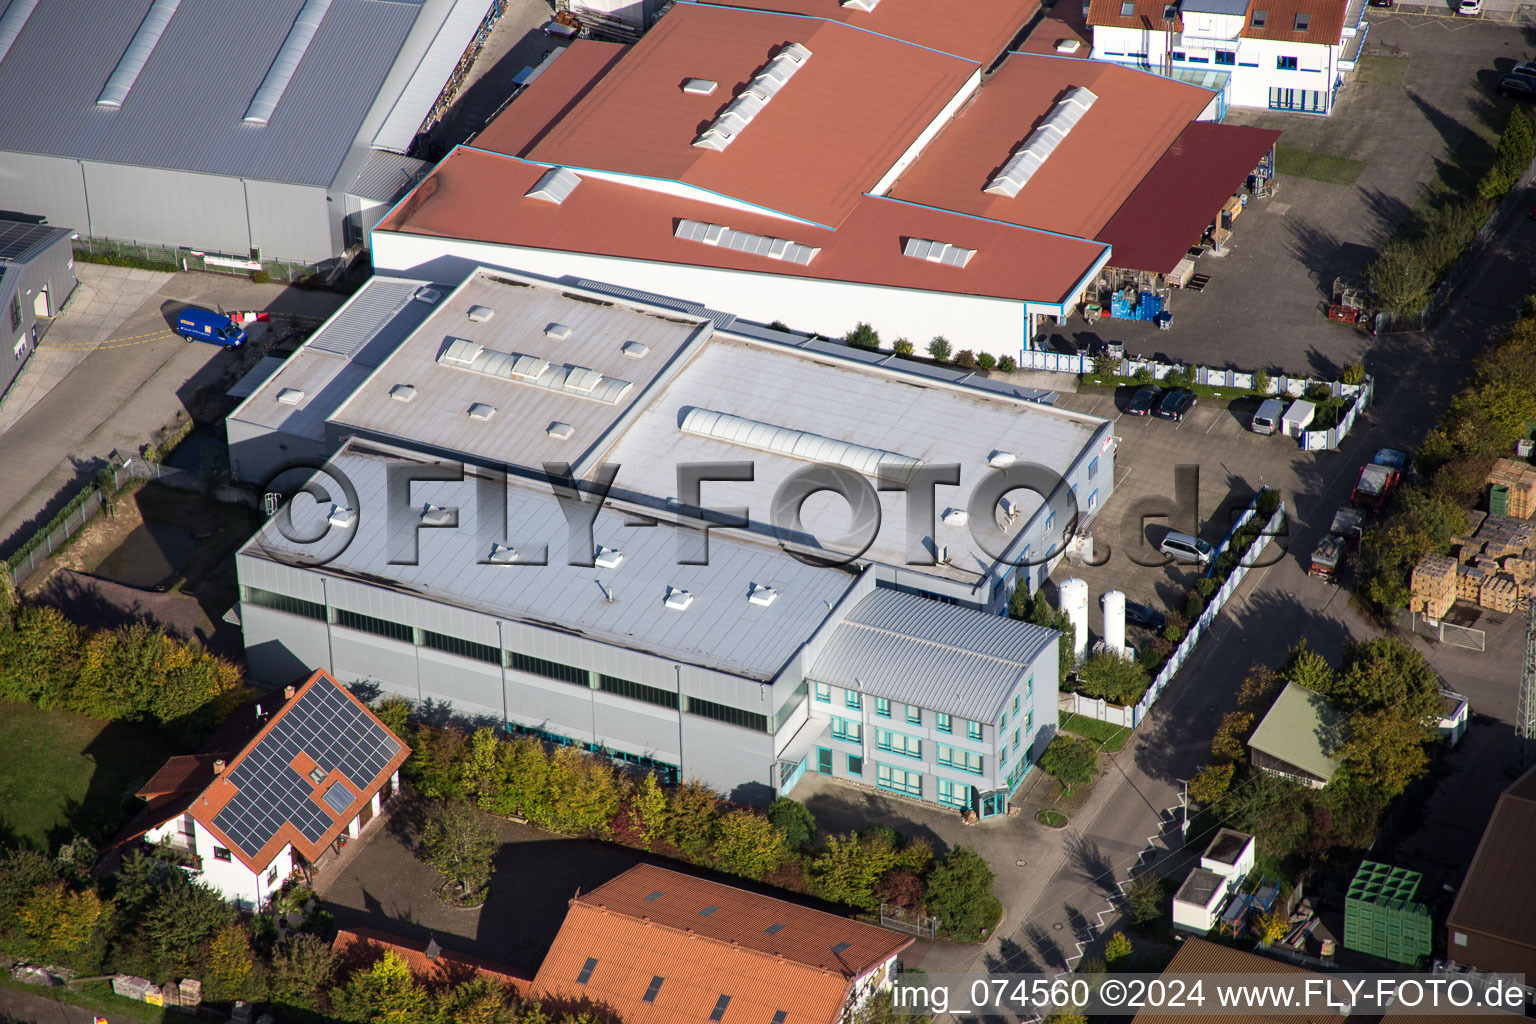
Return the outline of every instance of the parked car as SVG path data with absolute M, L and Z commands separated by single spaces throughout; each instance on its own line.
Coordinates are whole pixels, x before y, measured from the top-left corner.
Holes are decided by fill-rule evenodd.
M 1496 86 L 1497 93 L 1504 96 L 1519 98 L 1531 98 L 1536 97 L 1536 75 L 1511 73 L 1501 77 Z
M 1476 17 L 1482 15 L 1482 0 L 1460 0 L 1456 13 L 1460 16 Z
M 1127 414 L 1139 416 L 1147 416 L 1155 406 L 1162 392 L 1161 388 L 1150 386 L 1138 388 L 1128 401 L 1125 410 Z
M 1198 563 L 1202 567 L 1209 563 L 1215 552 L 1209 543 L 1187 534 L 1170 532 L 1159 545 L 1160 552 L 1176 560 Z
M 1393 6 L 1394 0 L 1369 0 L 1370 6 L 1386 8 L 1390 8 Z
M 1250 431 L 1266 435 L 1273 434 L 1277 429 L 1285 407 L 1283 401 L 1272 398 L 1263 401 L 1250 421 Z
M 1155 414 L 1159 417 L 1180 422 L 1193 408 L 1197 403 L 1197 398 L 1193 391 L 1185 388 L 1172 388 L 1164 392 L 1155 409 Z
M 246 332 L 237 325 L 230 316 L 200 307 L 188 306 L 179 313 L 174 328 L 175 332 L 188 340 L 200 341 L 224 347 L 237 348 L 247 341 Z
M 1126 621 L 1130 624 L 1154 632 L 1161 633 L 1166 626 L 1166 619 L 1163 614 L 1145 605 L 1127 600 L 1125 604 Z
M 1380 448 L 1375 454 L 1372 460 L 1373 464 L 1389 467 L 1405 477 L 1412 473 L 1412 459 L 1409 453 L 1401 450 L 1390 448 Z
M 1522 61 L 1516 63 L 1507 74 L 1529 77 L 1536 77 L 1536 61 Z

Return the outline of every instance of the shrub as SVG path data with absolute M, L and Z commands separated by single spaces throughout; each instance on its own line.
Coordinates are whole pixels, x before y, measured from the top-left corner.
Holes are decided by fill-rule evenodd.
M 1187 594 L 1182 610 L 1183 616 L 1191 622 L 1197 621 L 1205 609 L 1205 602 L 1198 590 L 1192 590 Z
M 1196 368 L 1187 366 L 1178 366 L 1168 371 L 1161 380 L 1165 385 L 1171 387 L 1189 387 L 1193 382 Z
M 1090 697 L 1100 698 L 1122 705 L 1134 704 L 1143 695 L 1150 681 L 1145 666 L 1132 659 L 1111 651 L 1103 651 L 1088 658 L 1078 669 L 1078 692 Z
M 1329 399 L 1332 395 L 1332 391 L 1329 385 L 1322 382 L 1314 381 L 1308 383 L 1304 389 L 1304 396 L 1308 401 L 1319 402 Z
M 1168 615 L 1163 634 L 1164 639 L 1174 644 L 1179 643 L 1183 638 L 1187 630 L 1188 622 L 1181 614 L 1174 612 Z
M 853 347 L 869 350 L 878 350 L 880 343 L 879 335 L 870 324 L 861 322 L 845 335 L 843 341 Z
M 936 361 L 943 363 L 948 361 L 952 350 L 949 342 L 943 336 L 936 336 L 930 342 L 927 347 L 928 354 Z
M 1269 394 L 1273 385 L 1273 381 L 1270 375 L 1266 371 L 1259 370 L 1252 373 L 1252 389 L 1261 394 Z
M 1344 366 L 1341 373 L 1341 382 L 1347 385 L 1359 385 L 1364 383 L 1366 375 L 1363 363 L 1355 361 Z
M 893 352 L 897 357 L 908 358 L 913 354 L 914 348 L 912 342 L 905 338 L 897 338 L 893 343 Z
M 1196 580 L 1194 584 L 1194 592 L 1200 597 L 1207 600 L 1220 588 L 1220 583 L 1211 577 L 1203 577 Z
M 768 818 L 781 834 L 785 845 L 791 849 L 802 849 L 814 839 L 817 831 L 817 822 L 812 812 L 802 803 L 786 795 L 774 800 L 767 810 Z
M 876 894 L 881 902 L 913 910 L 921 911 L 924 905 L 924 891 L 922 883 L 915 871 L 908 868 L 893 868 L 881 876 L 876 886 Z
M 437 806 L 430 815 L 422 834 L 423 861 L 444 877 L 441 895 L 453 902 L 469 904 L 483 901 L 483 891 L 490 879 L 496 844 L 495 835 L 475 811 L 465 804 L 455 803 Z
M 719 822 L 719 834 L 713 850 L 717 866 L 728 872 L 759 880 L 784 858 L 784 836 L 767 817 L 750 810 L 738 809 L 724 816 Z
M 1203 765 L 1188 782 L 1187 792 L 1190 799 L 1199 803 L 1209 805 L 1215 803 L 1223 797 L 1230 787 L 1235 773 L 1235 766 L 1231 763 Z
M 976 364 L 978 368 L 984 371 L 991 371 L 997 366 L 997 359 L 989 353 L 983 352 L 976 355 Z
M 1161 881 L 1152 872 L 1143 872 L 1132 879 L 1125 889 L 1127 915 L 1134 924 L 1141 925 L 1156 919 L 1164 913 L 1164 893 Z
M 1129 957 L 1132 952 L 1132 945 L 1128 937 L 1122 932 L 1115 932 L 1105 941 L 1104 956 L 1107 965 L 1112 969 Z
M 259 269 L 252 272 L 250 276 L 252 283 L 257 284 L 263 284 L 270 283 L 271 279 L 271 275 L 267 270 Z
M 1435 271 L 1425 260 L 1420 246 L 1401 238 L 1392 238 L 1382 246 L 1375 260 L 1368 266 L 1366 274 L 1372 293 L 1388 312 L 1395 314 L 1409 314 L 1423 310 L 1435 281 Z
M 768 325 L 771 329 L 783 332 L 789 332 L 790 328 L 783 321 L 775 320 Z
M 942 931 L 949 937 L 963 941 L 981 941 L 1002 917 L 1002 905 L 992 891 L 995 876 L 984 859 L 971 848 L 957 846 L 936 863 L 929 877 L 926 903 L 930 911 L 939 918 Z
M 1094 359 L 1094 374 L 1099 377 L 1113 377 L 1118 375 L 1121 367 L 1121 361 L 1117 358 L 1107 355 L 1100 355 Z
M 1058 732 L 1038 761 L 1040 768 L 1060 781 L 1069 793 L 1077 786 L 1090 782 L 1097 773 L 1098 752 L 1096 746 L 1089 740 Z
M 1007 374 L 1017 371 L 1017 361 L 1011 356 L 1005 355 L 1000 357 L 997 364 L 997 368 L 999 372 Z M 1536 301 L 1536 296 L 1532 296 L 1530 301 Z
M 1137 369 L 1132 376 L 1132 379 L 1139 385 L 1145 386 L 1153 383 L 1155 379 L 1154 370 L 1149 366 L 1144 366 Z
M 954 360 L 954 364 L 958 367 L 964 369 L 973 369 L 976 365 L 975 357 L 972 351 L 968 349 L 963 349 L 956 353 Z

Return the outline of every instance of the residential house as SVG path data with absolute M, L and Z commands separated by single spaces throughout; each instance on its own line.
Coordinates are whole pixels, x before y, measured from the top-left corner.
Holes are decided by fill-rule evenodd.
M 348 967 L 363 967 L 372 964 L 387 951 L 397 954 L 419 979 L 430 984 L 457 984 L 479 976 L 504 987 L 511 987 L 522 993 L 528 991 L 532 981 L 513 973 L 509 967 L 477 956 L 445 948 L 433 937 L 423 940 L 409 938 L 366 927 L 358 926 L 338 929 L 332 948 Z
M 1287 683 L 1248 742 L 1252 764 L 1259 769 L 1313 788 L 1322 788 L 1331 779 L 1338 767 L 1337 752 L 1343 741 L 1346 724 L 1346 715 L 1322 695 L 1293 683 Z

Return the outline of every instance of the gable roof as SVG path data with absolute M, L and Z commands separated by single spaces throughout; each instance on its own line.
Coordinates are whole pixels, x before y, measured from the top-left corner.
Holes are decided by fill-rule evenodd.
M 721 1024 L 772 1024 L 782 1011 L 778 1024 L 831 1024 L 839 1019 L 854 979 L 885 963 L 913 941 L 908 937 L 805 907 L 649 865 L 639 865 L 588 894 L 573 898 L 566 918 L 535 979 L 533 995 L 546 999 L 603 1003 L 628 1024 L 703 1024 L 724 1003 Z
M 1249 0 L 1241 34 L 1242 38 L 1256 38 L 1287 42 L 1301 42 L 1325 45 L 1339 45 L 1345 21 L 1349 0 Z M 1296 14 L 1306 14 L 1310 20 L 1305 31 L 1295 31 Z M 1265 24 L 1261 29 L 1253 25 L 1253 12 L 1262 10 L 1266 13 Z
M 1536 847 L 1536 768 L 1532 768 L 1507 788 L 1498 800 L 1446 920 L 1447 928 L 1481 933 L 1512 944 L 1530 947 L 1536 956 L 1536 884 L 1531 875 L 1531 850 Z
M 1268 957 L 1193 937 L 1183 939 L 1174 958 L 1162 972 L 1163 978 L 1183 974 L 1258 974 L 1287 976 L 1297 978 L 1321 977 L 1316 972 L 1272 959 Z M 1305 1019 L 1314 1024 L 1342 1024 L 1348 1017 L 1310 1012 L 1307 1018 L 1259 1012 L 1227 1012 L 1218 1018 L 1225 1024 L 1294 1024 Z M 1170 1014 L 1160 1009 L 1138 1013 L 1133 1021 L 1143 1024 L 1180 1024 L 1212 1021 L 1211 1016 Z
M 1182 19 L 1177 16 L 1177 0 L 1091 0 L 1087 20 L 1088 25 L 1095 27 L 1115 27 L 1163 31 L 1165 26 L 1164 15 L 1166 9 L 1171 6 L 1175 8 L 1172 26 L 1174 31 L 1182 31 L 1183 26 Z M 1122 14 L 1126 2 L 1132 3 L 1132 13 L 1127 15 Z
M 1325 781 L 1331 778 L 1339 765 L 1334 755 L 1341 742 L 1347 716 L 1322 695 L 1295 683 L 1287 683 L 1248 742 L 1250 747 L 1299 768 Z
M 326 672 L 319 669 L 190 805 L 190 813 L 253 872 L 264 870 L 285 844 L 290 844 L 312 862 L 341 832 L 411 753 L 370 710 Z
M 149 800 L 172 795 L 202 791 L 214 778 L 214 762 L 219 759 L 213 754 L 174 755 L 140 789 L 136 795 Z
M 405 961 L 413 973 L 423 980 L 459 982 L 481 974 L 502 985 L 514 985 L 522 992 L 531 982 L 527 979 L 512 973 L 508 967 L 476 956 L 439 947 L 435 959 L 428 955 L 432 940 L 424 942 L 365 927 L 339 928 L 332 946 L 344 962 L 353 966 L 369 966 L 387 951 L 393 951 Z

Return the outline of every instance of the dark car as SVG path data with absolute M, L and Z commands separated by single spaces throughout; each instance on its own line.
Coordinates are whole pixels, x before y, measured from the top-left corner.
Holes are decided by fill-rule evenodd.
M 1180 422 L 1198 402 L 1193 391 L 1185 388 L 1173 388 L 1164 392 L 1155 409 L 1155 416 Z
M 1148 415 L 1156 404 L 1161 392 L 1160 388 L 1148 386 L 1140 388 L 1129 399 L 1126 406 L 1126 413 L 1131 415 L 1142 416 Z
M 1125 617 L 1127 624 L 1160 633 L 1166 627 L 1166 620 L 1163 614 L 1145 605 L 1133 601 L 1125 600 Z M 1104 603 L 1101 596 L 1100 601 L 1101 609 Z
M 1368 0 L 1370 6 L 1386 8 L 1389 8 L 1393 6 L 1394 0 Z
M 1501 95 L 1522 98 L 1531 98 L 1536 97 L 1536 75 L 1510 73 L 1501 77 L 1495 87 Z

